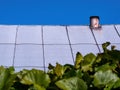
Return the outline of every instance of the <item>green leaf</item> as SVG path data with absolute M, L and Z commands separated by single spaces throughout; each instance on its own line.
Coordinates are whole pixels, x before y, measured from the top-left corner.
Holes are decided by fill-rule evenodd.
M 105 85 L 104 90 L 111 90 L 112 89 L 114 84 L 115 84 L 115 82 L 111 80 L 108 84 Z
M 61 64 L 56 63 L 56 67 L 54 69 L 55 74 L 59 77 L 62 77 L 63 73 L 64 75 L 65 70 L 64 66 L 60 65 Z
M 73 69 L 70 70 L 65 73 L 64 72 L 63 78 L 69 78 L 75 76 L 76 76 L 76 71 Z
M 108 53 L 111 57 L 111 59 L 117 61 L 115 60 L 120 61 L 120 51 L 116 50 L 111 50 L 113 51 L 109 51 Z
M 16 76 L 17 75 L 13 73 L 14 71 L 13 67 L 8 68 L 4 68 L 2 65 L 0 68 L 0 90 L 10 90 L 11 87 L 14 83 Z
M 110 44 L 110 42 L 105 42 L 107 43 L 103 43 L 102 46 L 104 52 L 107 53 L 108 49 L 107 48 Z
M 48 69 L 51 69 L 49 70 L 54 69 L 54 66 L 53 65 L 49 63 Z
M 22 85 L 23 84 L 30 85 L 34 85 L 35 87 L 38 86 L 36 87 L 40 86 L 39 87 L 47 88 L 50 82 L 50 79 L 48 75 L 44 72 L 40 70 L 33 69 L 31 70 L 30 70 L 25 74 L 21 80 Z
M 65 90 L 87 90 L 87 86 L 85 82 L 81 79 L 80 79 L 77 77 L 71 77 L 71 78 L 60 80 L 55 83 L 60 89 Z
M 84 56 L 84 59 L 82 63 L 82 68 L 81 68 L 84 72 L 88 71 L 92 71 L 93 68 L 92 67 L 93 64 L 96 59 L 96 56 L 94 54 L 90 53 L 91 54 L 86 54 L 88 55 Z
M 80 63 L 82 62 L 83 58 L 82 54 L 78 52 L 76 55 L 75 66 L 76 69 L 80 68 Z
M 90 75 L 89 72 L 84 72 L 83 76 L 82 77 L 82 78 L 86 83 L 88 86 L 88 87 L 93 84 L 91 83 L 93 80 L 93 75 Z
M 28 88 L 28 90 L 47 90 L 45 88 L 40 86 L 41 85 L 34 84 L 36 85 L 31 86 L 33 87 Z
M 25 75 L 30 71 L 26 69 L 23 69 L 23 70 L 17 73 L 17 77 L 20 79 L 22 79 L 24 76 Z
M 114 88 L 120 88 L 120 77 L 115 83 L 113 87 Z
M 94 79 L 93 83 L 95 87 L 101 88 L 105 87 L 109 87 L 110 82 L 111 83 L 115 83 L 118 79 L 117 75 L 112 72 L 111 70 L 107 70 L 107 71 L 102 72 L 104 71 L 99 71 L 95 73 L 94 78 Z
M 76 71 L 76 76 L 80 78 L 82 78 L 83 74 L 81 70 L 79 69 L 77 70 Z
M 110 67 L 109 63 L 105 64 L 104 64 L 100 66 L 96 67 L 95 68 L 96 73 L 98 71 L 103 71 L 112 70 L 116 68 L 116 67 L 112 65 Z

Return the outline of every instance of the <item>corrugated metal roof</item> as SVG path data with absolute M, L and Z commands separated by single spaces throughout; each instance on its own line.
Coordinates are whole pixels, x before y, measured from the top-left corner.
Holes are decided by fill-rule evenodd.
M 18 71 L 24 68 L 28 69 L 35 68 L 43 70 L 47 70 L 47 67 L 49 63 L 53 64 L 54 66 L 56 62 L 57 62 L 61 64 L 66 64 L 66 63 L 70 64 L 74 64 L 74 60 L 77 52 L 81 52 L 84 55 L 91 52 L 95 54 L 102 52 L 101 44 L 109 41 L 111 44 L 116 46 L 116 49 L 120 50 L 120 25 L 102 25 L 102 29 L 100 30 L 90 30 L 89 26 L 63 26 L 51 26 L 43 25 L 45 26 L 37 25 L 0 25 L 0 65 L 7 66 L 14 66 L 16 70 L 17 71 Z

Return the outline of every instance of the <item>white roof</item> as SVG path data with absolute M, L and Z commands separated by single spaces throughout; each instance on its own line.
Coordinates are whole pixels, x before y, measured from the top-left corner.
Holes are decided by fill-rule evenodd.
M 0 25 L 0 65 L 7 66 L 14 66 L 16 70 L 17 71 L 18 71 L 24 68 L 29 69 L 34 68 L 43 70 L 47 70 L 48 64 L 50 63 L 54 65 L 55 65 L 57 61 L 58 63 L 63 64 L 74 64 L 74 60 L 77 52 L 81 52 L 83 56 L 84 55 L 91 52 L 95 54 L 102 52 L 101 44 L 109 41 L 111 44 L 116 46 L 116 49 L 120 50 L 120 25 L 102 25 L 102 29 L 100 30 L 90 30 L 89 26 L 71 26 L 56 26 L 52 25 L 54 26 L 43 25 L 45 26 L 39 25 Z

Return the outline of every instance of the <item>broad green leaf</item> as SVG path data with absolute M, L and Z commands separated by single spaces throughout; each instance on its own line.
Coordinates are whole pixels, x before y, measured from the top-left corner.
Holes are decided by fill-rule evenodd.
M 68 78 L 74 76 L 76 76 L 75 69 L 74 71 L 74 66 L 70 64 L 60 65 L 62 64 L 56 63 L 56 66 L 55 66 L 50 65 L 50 68 L 52 66 L 52 68 L 49 69 L 47 73 L 50 77 L 51 79 L 52 84 L 54 82 L 55 82 L 60 79 L 64 78 Z
M 94 54 L 90 53 L 91 54 L 86 54 L 88 55 L 84 56 L 84 59 L 82 63 L 82 68 L 81 69 L 86 72 L 87 71 L 92 71 L 92 66 L 96 58 L 96 56 Z
M 113 87 L 114 88 L 120 88 L 120 77 L 115 83 Z
M 87 90 L 87 86 L 85 82 L 81 79 L 80 79 L 77 77 L 70 77 L 72 78 L 64 79 L 60 80 L 55 83 L 57 86 L 58 87 L 63 90 Z
M 82 65 L 84 65 L 93 64 L 96 58 L 96 56 L 92 53 L 88 53 L 90 54 L 85 55 L 84 58 Z
M 50 79 L 48 75 L 44 72 L 40 70 L 32 69 L 33 70 L 28 70 L 30 71 L 26 73 L 21 80 L 21 82 L 22 84 L 31 85 L 43 87 L 45 88 L 48 87 L 49 83 L 50 83 Z
M 106 71 L 102 72 L 104 71 L 99 71 L 95 73 L 94 77 L 94 81 L 93 82 L 94 86 L 99 88 L 108 87 L 106 86 L 110 84 L 109 83 L 113 82 L 111 83 L 115 83 L 118 79 L 117 75 L 112 72 L 111 70 L 108 70 Z
M 110 67 L 109 63 L 105 64 L 104 64 L 100 66 L 96 67 L 95 68 L 96 73 L 98 71 L 103 71 L 112 70 L 116 68 L 116 67 L 112 65 Z
M 78 52 L 76 55 L 75 66 L 76 69 L 80 68 L 80 64 L 83 59 L 83 58 L 82 54 Z
M 14 83 L 16 76 L 17 75 L 13 73 L 14 71 L 13 67 L 8 68 L 4 68 L 2 65 L 0 68 L 0 90 L 10 90 L 11 87 Z
M 25 75 L 31 70 L 23 69 L 22 71 L 18 72 L 17 77 L 20 79 L 22 79 L 24 76 Z
M 31 86 L 33 87 L 28 88 L 28 90 L 47 90 L 45 88 L 40 86 L 41 85 L 34 84 L 36 85 Z
M 116 82 L 111 80 L 108 84 L 105 85 L 104 90 L 111 90 L 112 89 L 114 84 L 116 84 L 114 83 Z

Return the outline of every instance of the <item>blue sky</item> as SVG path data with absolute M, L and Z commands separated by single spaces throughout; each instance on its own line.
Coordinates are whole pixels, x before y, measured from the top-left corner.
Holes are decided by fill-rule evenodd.
M 24 25 L 22 24 L 34 25 L 38 24 L 45 25 L 88 25 L 89 23 L 89 17 L 92 16 L 96 15 L 100 17 L 100 20 L 102 24 L 120 24 L 120 0 L 0 0 L 0 24 L 19 24 Z

